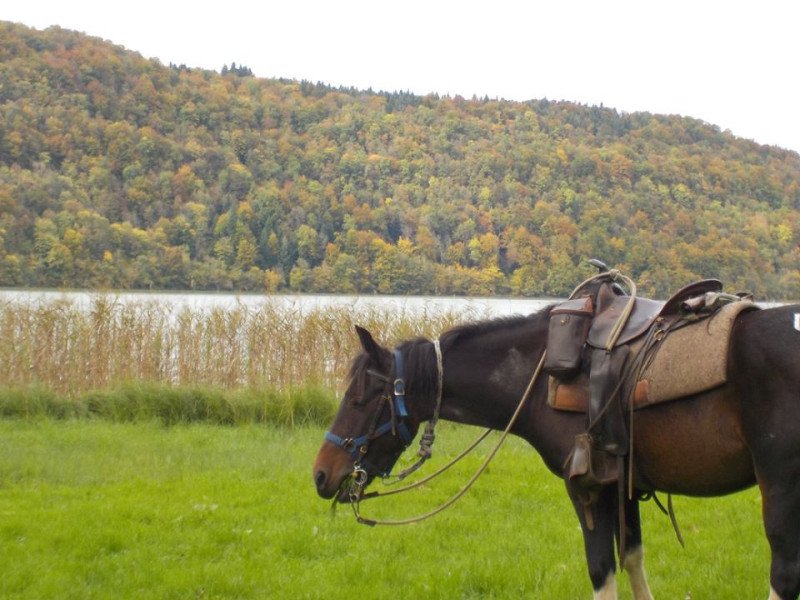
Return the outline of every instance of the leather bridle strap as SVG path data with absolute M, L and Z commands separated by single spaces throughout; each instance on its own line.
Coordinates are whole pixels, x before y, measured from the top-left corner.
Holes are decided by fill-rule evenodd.
M 382 478 L 387 485 L 397 484 L 419 469 L 428 459 L 432 457 L 432 446 L 435 440 L 435 427 L 438 422 L 443 395 L 443 358 L 439 340 L 437 338 L 433 343 L 436 358 L 437 374 L 437 395 L 433 415 L 426 425 L 425 429 L 420 438 L 420 448 L 418 452 L 419 460 L 412 465 L 396 475 L 388 475 Z
M 402 353 L 396 349 L 394 353 L 395 363 L 395 378 L 392 385 L 392 397 L 384 396 L 389 400 L 390 418 L 380 426 L 376 425 L 382 409 L 379 405 L 372 425 L 367 433 L 356 438 L 343 438 L 328 430 L 324 436 L 326 440 L 341 448 L 349 454 L 358 468 L 362 466 L 372 468 L 364 462 L 369 442 L 391 431 L 395 435 L 399 436 L 405 449 L 411 444 L 412 438 L 405 421 L 408 416 L 405 398 L 404 363 Z M 379 373 L 372 371 L 367 371 L 371 374 L 385 380 L 388 384 L 390 379 Z M 387 476 L 389 473 L 377 473 L 382 476 Z

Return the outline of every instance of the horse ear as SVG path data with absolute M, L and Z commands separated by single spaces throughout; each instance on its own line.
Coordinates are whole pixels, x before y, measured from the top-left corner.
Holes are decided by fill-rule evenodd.
M 360 340 L 362 346 L 365 352 L 370 355 L 379 360 L 381 356 L 380 347 L 375 341 L 369 331 L 362 327 L 356 325 L 355 328 Z

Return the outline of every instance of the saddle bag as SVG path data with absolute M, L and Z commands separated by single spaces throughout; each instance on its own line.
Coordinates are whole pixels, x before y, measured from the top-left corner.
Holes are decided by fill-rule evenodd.
M 594 313 L 594 305 L 591 297 L 585 296 L 560 303 L 552 309 L 550 315 L 547 345 L 547 353 L 543 367 L 546 372 L 560 380 L 570 380 L 581 372 L 583 352 L 588 335 Z

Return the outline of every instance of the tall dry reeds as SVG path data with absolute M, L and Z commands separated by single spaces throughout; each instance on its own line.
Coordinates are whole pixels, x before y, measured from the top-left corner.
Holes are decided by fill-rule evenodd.
M 419 335 L 434 336 L 458 322 L 477 315 L 431 313 L 346 307 L 329 307 L 306 310 L 268 300 L 255 307 L 239 303 L 227 309 L 179 308 L 150 300 L 122 302 L 115 295 L 97 294 L 86 305 L 67 300 L 4 301 L 0 306 L 0 383 L 5 388 L 37 386 L 68 396 L 138 382 L 175 386 L 211 386 L 226 389 L 282 389 L 310 385 L 341 391 L 348 366 L 359 347 L 353 325 L 362 324 L 388 345 Z

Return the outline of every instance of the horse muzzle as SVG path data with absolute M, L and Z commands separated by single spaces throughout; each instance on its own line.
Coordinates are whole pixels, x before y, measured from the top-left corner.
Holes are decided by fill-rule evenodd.
M 335 446 L 326 442 L 319 451 L 313 467 L 313 476 L 316 489 L 319 496 L 325 499 L 330 499 L 339 494 L 339 500 L 345 502 L 349 500 L 346 483 L 347 478 L 352 474 L 353 466 L 350 457 Z

